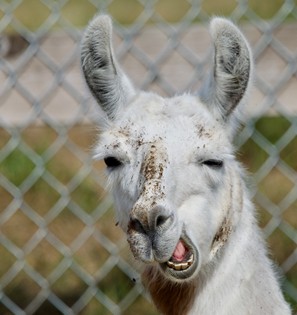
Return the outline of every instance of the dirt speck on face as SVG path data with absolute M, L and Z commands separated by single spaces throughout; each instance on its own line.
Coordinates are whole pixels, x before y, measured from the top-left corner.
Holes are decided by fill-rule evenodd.
M 207 130 L 204 126 L 199 124 L 199 125 L 196 126 L 196 133 L 199 139 L 200 138 L 211 138 L 213 134 L 212 130 Z
M 230 233 L 231 235 L 232 229 L 232 225 L 230 221 L 225 217 L 213 240 L 212 245 L 212 250 L 216 252 L 222 247 L 225 245 L 228 240 Z
M 163 201 L 165 197 L 165 186 L 162 180 L 166 166 L 167 157 L 165 149 L 160 145 L 155 143 L 151 143 L 145 158 L 141 166 L 141 170 L 140 171 L 144 179 L 140 194 L 138 199 L 131 211 L 130 215 L 132 219 L 137 217 L 137 219 L 145 229 L 149 229 L 149 225 L 150 225 L 148 220 L 150 211 Z M 129 230 L 127 235 L 131 234 L 135 226 L 131 225 Z
M 151 179 L 159 180 L 163 177 L 164 167 L 164 163 L 166 163 L 166 158 L 165 151 L 164 151 L 160 148 L 157 149 L 156 145 L 152 144 L 149 152 L 146 159 L 143 164 L 141 170 L 146 180 L 153 180 Z

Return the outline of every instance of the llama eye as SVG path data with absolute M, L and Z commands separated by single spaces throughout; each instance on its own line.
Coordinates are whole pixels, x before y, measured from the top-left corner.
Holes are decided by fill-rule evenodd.
M 222 168 L 223 164 L 223 161 L 222 160 L 212 159 L 208 159 L 210 160 L 206 160 L 202 162 L 202 164 L 214 169 L 218 169 Z
M 111 156 L 109 157 L 104 158 L 104 161 L 107 167 L 111 168 L 115 168 L 120 166 L 123 164 L 116 158 Z

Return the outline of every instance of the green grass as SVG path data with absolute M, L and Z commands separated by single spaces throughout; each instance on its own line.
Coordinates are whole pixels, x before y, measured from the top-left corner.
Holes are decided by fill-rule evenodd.
M 69 184 L 77 174 L 82 164 L 64 145 L 49 160 L 45 159 L 58 136 L 53 129 L 41 127 L 31 127 L 20 133 L 21 140 L 45 160 L 44 165 L 45 173 L 51 174 L 67 188 Z M 70 192 L 71 202 L 76 204 L 88 215 L 92 215 L 105 193 L 92 176 L 101 170 L 103 164 L 97 163 L 89 174 Z M 42 175 L 24 194 L 24 201 L 40 216 L 46 218 L 52 207 L 61 199 L 61 193 L 58 187 L 50 185 Z M 91 275 L 96 275 L 109 258 L 110 254 L 104 246 L 95 238 L 91 236 L 82 247 L 78 248 L 73 254 L 73 261 L 78 264 Z M 38 230 L 36 223 L 19 210 L 8 220 L 0 225 L 1 233 L 20 248 L 24 247 L 30 239 Z M 44 277 L 48 277 L 65 258 L 58 250 L 44 239 L 26 258 L 27 263 L 36 271 Z M 62 212 L 55 218 L 50 220 L 47 227 L 50 232 L 67 246 L 71 245 L 85 226 L 74 214 L 66 204 Z M 18 147 L 0 163 L 0 172 L 16 186 L 20 187 L 36 166 Z M 120 303 L 127 293 L 136 284 L 119 269 L 116 267 L 97 283 L 99 289 L 115 303 Z M 88 287 L 70 268 L 60 279 L 51 284 L 51 288 L 62 301 L 70 306 L 74 304 Z M 29 277 L 25 272 L 21 272 L 5 289 L 5 293 L 14 301 L 22 307 L 27 305 L 39 291 L 39 287 Z M 258 189 L 276 204 L 280 203 L 293 186 L 275 167 L 263 181 L 259 183 Z M 290 127 L 290 122 L 282 117 L 263 117 L 255 123 L 256 130 L 273 145 L 277 145 L 280 138 Z M 252 173 L 257 171 L 269 155 L 252 140 L 248 140 L 240 149 L 238 156 Z M 268 239 L 274 259 L 281 264 L 293 251 L 296 247 L 295 243 L 282 232 L 278 228 Z M 78 126 L 68 131 L 69 140 L 75 145 L 87 162 L 90 154 L 89 149 L 95 136 L 88 127 L 82 127 Z M 124 235 L 114 223 L 113 213 L 110 209 L 94 223 L 98 231 L 115 243 L 121 243 Z M 292 140 L 280 153 L 280 159 L 297 172 L 297 134 Z M 127 315 L 132 314 L 152 315 L 156 314 L 155 310 L 141 295 L 123 314 Z M 15 262 L 16 258 L 0 244 L 0 279 Z M 93 298 L 85 309 L 81 311 L 80 315 L 92 315 L 98 313 L 104 315 L 111 314 L 104 306 Z M 296 215 L 297 207 L 296 202 L 284 212 L 282 218 L 297 230 L 297 219 Z M 12 202 L 13 198 L 8 191 L 0 186 L 0 209 L 4 209 Z M 61 313 L 52 306 L 49 302 L 45 301 L 35 314 L 47 314 L 56 315 Z M 0 130 L 0 149 L 6 146 L 11 140 L 11 136 L 4 130 Z M 259 206 L 261 226 L 265 226 L 271 217 L 267 211 Z M 297 274 L 295 266 L 286 276 L 297 287 Z M 129 252 L 126 247 L 120 253 L 124 260 L 129 260 Z M 10 314 L 0 303 L 0 314 Z M 293 306 L 297 308 L 297 302 L 287 297 Z
M 279 153 L 279 159 L 286 163 L 292 169 L 297 172 L 297 135 L 284 147 L 283 147 L 281 138 L 289 129 L 292 123 L 284 117 L 269 116 L 271 117 L 264 117 L 256 121 L 254 125 L 255 127 L 255 131 L 259 133 L 268 144 L 272 146 L 277 150 L 278 147 L 282 147 Z M 247 165 L 249 170 L 253 173 L 257 171 L 266 160 L 269 156 L 265 149 L 260 147 L 260 144 L 257 144 L 251 137 L 242 147 L 239 151 L 239 158 Z M 295 123 L 296 125 L 296 118 L 294 118 Z
M 58 29 L 66 21 L 78 27 L 83 27 L 97 13 L 106 12 L 113 16 L 120 24 L 132 24 L 142 13 L 144 8 L 138 0 L 114 0 L 106 7 L 105 1 L 98 1 L 98 8 L 86 0 L 69 0 L 64 5 L 62 1 L 54 1 L 49 7 L 38 0 L 25 0 L 15 7 L 12 12 L 13 17 L 15 18 L 32 31 L 36 31 L 52 14 L 52 12 L 60 12 L 62 19 L 53 26 Z M 195 7 L 191 7 L 190 1 L 180 0 L 160 0 L 154 3 L 152 0 L 152 8 L 157 15 L 169 22 L 178 22 L 191 10 L 195 10 Z M 278 11 L 284 2 L 283 0 L 264 0 L 260 1 L 256 0 L 248 0 L 248 7 L 259 17 L 265 19 L 271 19 Z M 208 15 L 220 15 L 229 16 L 237 7 L 237 0 L 205 0 L 201 2 L 201 9 Z M 5 12 L 0 11 L 0 18 L 5 16 Z M 8 0 L 3 3 L 10 3 Z M 8 5 L 9 9 L 13 7 Z
M 34 168 L 34 164 L 23 152 L 18 149 L 15 149 L 3 160 L 0 166 L 0 173 L 1 173 L 11 182 L 16 186 L 20 186 L 23 181 L 28 177 L 33 170 Z

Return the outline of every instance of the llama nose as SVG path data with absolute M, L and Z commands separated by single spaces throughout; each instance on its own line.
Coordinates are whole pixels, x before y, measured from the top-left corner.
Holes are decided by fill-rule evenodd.
M 136 231 L 148 234 L 149 233 L 159 231 L 164 231 L 171 225 L 173 218 L 172 213 L 165 207 L 160 205 L 156 205 L 150 210 L 145 209 L 141 207 L 134 208 L 130 218 L 130 223 Z

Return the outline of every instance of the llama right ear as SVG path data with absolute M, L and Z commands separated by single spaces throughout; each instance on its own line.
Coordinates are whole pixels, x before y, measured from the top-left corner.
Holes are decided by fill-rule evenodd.
M 90 22 L 83 37 L 81 52 L 81 64 L 85 79 L 91 92 L 109 119 L 114 120 L 123 107 L 128 103 L 135 94 L 135 91 L 131 82 L 119 67 L 113 53 L 112 44 L 112 25 L 110 17 L 106 15 L 99 15 Z
M 229 116 L 246 95 L 251 78 L 252 64 L 252 59 L 249 45 L 240 30 L 231 22 L 223 18 L 215 18 L 211 20 L 210 29 L 214 44 L 214 65 L 213 70 L 208 80 L 201 90 L 200 97 L 202 101 L 206 103 L 220 115 L 224 121 L 228 120 Z

